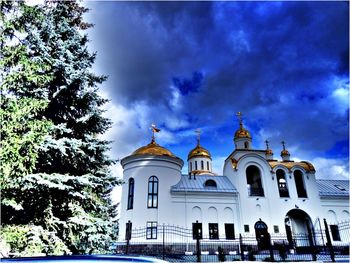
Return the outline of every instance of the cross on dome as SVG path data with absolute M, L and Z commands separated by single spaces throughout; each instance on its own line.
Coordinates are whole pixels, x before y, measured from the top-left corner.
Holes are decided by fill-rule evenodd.
M 155 133 L 161 132 L 160 131 L 160 129 L 156 127 L 156 125 L 155 124 L 151 124 L 150 130 L 151 128 L 152 131 L 152 142 L 155 142 Z
M 195 132 L 197 135 L 197 145 L 200 145 L 200 137 L 201 131 L 198 127 L 195 131 Z

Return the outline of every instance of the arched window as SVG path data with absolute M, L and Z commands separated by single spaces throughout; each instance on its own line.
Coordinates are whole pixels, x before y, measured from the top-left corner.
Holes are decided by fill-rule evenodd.
M 128 209 L 133 209 L 134 193 L 134 179 L 132 178 L 130 178 L 129 181 L 128 187 L 129 185 L 128 192 L 128 200 L 127 209 L 130 210 Z
M 158 206 L 158 179 L 156 176 L 152 176 L 149 178 L 148 185 L 148 200 L 147 205 L 148 203 L 148 208 L 157 208 Z
M 264 196 L 264 192 L 261 179 L 260 171 L 257 166 L 251 165 L 247 167 L 246 171 L 246 175 L 248 191 L 248 195 L 251 196 Z
M 197 161 L 195 161 L 195 170 L 198 170 Z
M 294 170 L 294 176 L 296 188 L 298 197 L 301 198 L 307 198 L 306 188 L 305 188 L 303 176 L 301 171 L 300 170 L 296 170 L 295 172 Z
M 204 170 L 204 161 L 202 159 L 201 164 L 201 170 Z
M 279 192 L 280 197 L 289 197 L 289 192 L 287 186 L 285 175 L 285 173 L 282 169 L 278 169 L 276 172 L 277 181 Z
M 210 171 L 209 162 L 208 160 L 207 163 L 207 170 Z
M 244 142 L 244 146 L 246 150 L 247 149 L 249 148 L 249 144 L 246 140 L 246 142 Z
M 217 185 L 215 181 L 210 179 L 205 182 L 205 187 L 217 187 Z

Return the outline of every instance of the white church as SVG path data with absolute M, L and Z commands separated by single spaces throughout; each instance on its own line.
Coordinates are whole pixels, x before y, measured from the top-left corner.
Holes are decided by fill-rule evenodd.
M 258 227 L 272 234 L 284 234 L 290 239 L 297 234 L 310 234 L 323 223 L 324 217 L 329 224 L 333 242 L 344 242 L 338 230 L 338 222 L 349 220 L 349 180 L 317 180 L 315 168 L 310 162 L 304 161 L 299 162 L 293 161 L 283 142 L 280 160 L 275 159 L 268 143 L 266 149 L 252 149 L 252 136 L 240 120 L 239 127 L 234 134 L 234 150 L 225 159 L 222 176 L 212 172 L 212 158 L 210 152 L 201 145 L 199 136 L 195 147 L 189 151 L 187 160 L 188 174 L 182 174 L 184 161 L 165 148 L 156 143 L 154 133 L 150 143 L 136 150 L 130 155 L 121 160 L 124 181 L 121 200 L 119 240 L 126 240 L 126 229 L 147 228 L 147 235 L 144 241 L 159 241 L 162 237 L 156 233 L 160 225 L 175 225 L 190 229 L 198 228 L 202 236 L 211 239 L 235 239 L 239 235 L 254 235 Z

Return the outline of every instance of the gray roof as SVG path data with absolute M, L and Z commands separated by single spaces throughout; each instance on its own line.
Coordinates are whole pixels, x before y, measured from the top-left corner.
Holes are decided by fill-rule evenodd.
M 348 198 L 349 196 L 349 180 L 317 180 L 317 182 L 319 190 L 319 195 L 322 197 L 331 197 Z
M 205 174 L 196 175 L 195 180 L 193 174 L 190 179 L 189 175 L 183 175 L 180 181 L 175 185 L 171 187 L 171 192 L 201 192 L 224 193 L 237 193 L 237 190 L 226 176 L 222 176 Z M 206 180 L 214 180 L 217 186 L 205 186 Z

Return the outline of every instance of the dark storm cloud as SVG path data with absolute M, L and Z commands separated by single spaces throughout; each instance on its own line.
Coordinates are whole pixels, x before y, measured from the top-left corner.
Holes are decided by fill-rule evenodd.
M 348 142 L 348 118 L 347 103 L 342 96 L 347 96 L 348 83 L 349 29 L 348 21 L 349 7 L 346 2 L 104 2 L 90 3 L 93 12 L 93 22 L 97 25 L 91 34 L 98 51 L 98 57 L 102 57 L 100 67 L 103 72 L 110 75 L 107 87 L 112 100 L 130 108 L 141 102 L 148 106 L 157 116 L 160 108 L 169 109 L 172 114 L 194 126 L 226 126 L 228 122 L 232 122 L 234 111 L 244 111 L 246 124 L 253 129 L 253 133 L 263 136 L 276 136 L 272 139 L 279 143 L 282 138 L 296 146 L 320 152 L 333 149 L 337 145 L 344 147 L 344 141 Z M 193 71 L 201 75 L 204 79 L 196 80 Z M 173 88 L 178 88 L 179 94 Z
M 186 95 L 191 92 L 197 92 L 201 85 L 202 85 L 203 75 L 201 72 L 194 72 L 191 79 L 174 77 L 173 80 L 173 84 L 178 88 L 182 95 Z

